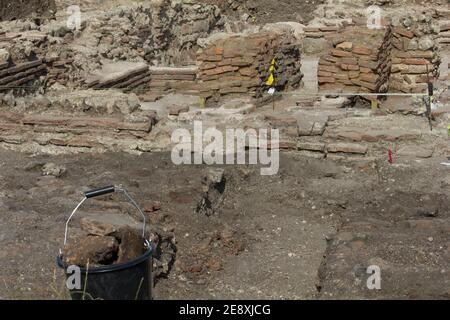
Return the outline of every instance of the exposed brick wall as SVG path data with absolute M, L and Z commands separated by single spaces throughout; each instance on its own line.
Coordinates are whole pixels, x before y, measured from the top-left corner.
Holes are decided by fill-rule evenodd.
M 24 85 L 28 82 L 33 81 L 46 71 L 46 67 L 41 60 L 37 60 L 18 64 L 4 64 L 0 65 L 0 92 L 11 90 Z
M 319 87 L 320 91 L 335 92 L 372 92 L 385 91 L 387 88 L 388 75 L 385 70 L 390 68 L 389 53 L 390 55 L 390 28 L 386 31 L 375 30 L 359 27 L 351 27 L 341 34 L 333 42 L 334 48 L 330 50 L 329 54 L 322 56 L 319 61 L 318 75 Z
M 298 87 L 302 78 L 299 46 L 293 43 L 291 39 L 273 33 L 261 32 L 248 35 L 237 35 L 225 36 L 214 41 L 205 48 L 198 51 L 197 58 L 199 66 L 199 71 L 197 78 L 202 82 L 198 85 L 205 98 L 212 98 L 216 100 L 225 95 L 240 94 L 249 94 L 255 97 L 261 96 L 262 92 L 268 89 L 265 83 L 269 75 L 268 71 L 273 58 L 276 58 L 275 87 L 279 90 Z
M 393 62 L 389 84 L 390 90 L 395 92 L 416 93 L 426 91 L 428 78 L 432 79 L 438 76 L 437 72 L 439 64 L 439 58 L 437 53 L 437 49 L 430 36 L 428 46 L 424 39 L 426 38 L 419 39 L 423 36 L 415 30 L 409 30 L 402 28 L 394 28 L 392 44 L 393 44 L 392 61 Z M 429 74 L 427 75 L 427 69 Z
M 427 67 L 431 79 L 437 77 L 437 68 L 439 61 L 436 48 L 432 38 L 422 34 L 418 31 L 401 28 L 394 28 L 389 26 L 381 30 L 372 30 L 362 27 L 350 27 L 334 41 L 334 48 L 330 50 L 329 54 L 322 56 L 319 61 L 318 77 L 320 92 L 346 92 L 353 93 L 376 92 L 398 92 L 411 93 L 422 92 L 426 91 L 427 73 Z M 363 44 L 360 39 L 364 39 Z
M 55 0 L 0 0 L 0 21 L 4 21 L 16 19 L 24 18 L 33 14 L 37 16 L 41 16 L 49 12 L 49 10 L 56 10 Z

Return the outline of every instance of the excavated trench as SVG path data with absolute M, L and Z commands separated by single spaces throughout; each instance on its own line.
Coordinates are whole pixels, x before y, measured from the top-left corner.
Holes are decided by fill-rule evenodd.
M 147 235 L 156 245 L 153 267 L 156 299 L 226 299 L 449 298 L 450 222 L 448 213 L 450 181 L 446 169 L 437 160 L 447 151 L 438 140 L 429 154 L 416 157 L 416 152 L 396 155 L 392 164 L 383 157 L 375 158 L 373 148 L 383 156 L 386 149 L 432 140 L 435 136 L 411 130 L 409 120 L 392 117 L 362 117 L 363 112 L 339 114 L 338 108 L 317 111 L 312 106 L 327 107 L 327 101 L 278 99 L 279 115 L 247 100 L 234 100 L 226 106 L 204 112 L 197 77 L 211 86 L 202 97 L 249 93 L 267 79 L 268 66 L 275 53 L 265 54 L 257 64 L 248 61 L 276 44 L 262 32 L 247 39 L 233 36 L 208 43 L 200 54 L 195 55 L 197 39 L 224 29 L 224 17 L 213 7 L 167 6 L 163 0 L 161 8 L 133 7 L 119 9 L 111 14 L 102 14 L 77 37 L 55 23 L 45 32 L 23 32 L 23 39 L 30 39 L 35 52 L 27 56 L 28 49 L 17 37 L 0 33 L 1 40 L 8 44 L 7 61 L 0 63 L 0 100 L 2 124 L 0 135 L 0 218 L 0 286 L 3 298 L 64 298 L 64 275 L 57 272 L 54 261 L 63 240 L 64 223 L 83 191 L 111 184 L 123 184 L 143 208 L 149 223 Z M 168 152 L 171 130 L 190 123 L 198 115 L 219 125 L 239 119 L 248 119 L 255 115 L 244 127 L 262 125 L 281 129 L 289 140 L 283 141 L 279 172 L 272 176 L 261 176 L 258 165 L 215 166 L 199 165 L 174 165 Z M 405 47 L 420 34 L 402 29 L 388 30 L 376 49 L 360 47 L 350 54 L 348 41 L 338 41 L 319 67 L 319 82 L 383 90 L 389 81 L 407 92 L 413 91 L 408 80 L 414 80 L 418 88 L 423 87 L 424 64 L 437 64 L 435 47 L 420 53 Z M 128 205 L 114 197 L 104 196 L 82 211 L 71 228 L 71 236 L 83 236 L 86 220 L 139 226 L 141 222 Z M 230 11 L 240 15 L 248 11 L 257 22 L 286 19 L 286 10 L 265 1 L 228 1 Z M 296 89 L 302 79 L 299 51 L 293 37 L 277 57 L 279 72 L 285 69 L 291 72 L 283 82 Z M 305 28 L 305 37 L 320 38 L 339 31 L 339 27 Z M 381 270 L 381 289 L 373 290 L 366 285 L 373 265 Z M 318 1 L 304 3 L 283 1 L 292 12 L 291 4 L 305 9 L 303 19 L 308 22 Z M 174 90 L 195 95 L 180 97 L 187 105 L 169 105 Z M 246 58 L 239 51 L 242 41 L 256 50 Z M 89 46 L 99 48 L 91 65 L 84 52 Z M 378 119 L 408 127 L 394 132 Z M 110 31 L 110 25 L 119 18 L 121 22 L 117 38 Z M 348 79 L 340 79 L 337 70 L 343 63 Z M 348 103 L 352 106 L 367 105 L 365 101 L 351 98 Z M 180 67 L 148 66 L 156 60 L 165 65 L 174 63 Z M 68 43 L 81 45 L 80 53 L 73 52 Z M 61 39 L 62 44 L 44 40 L 45 36 Z M 349 81 L 357 66 L 357 84 Z M 99 64 L 99 57 L 115 62 L 111 64 Z M 379 65 L 370 62 L 374 55 L 381 57 Z M 200 61 L 201 67 L 192 66 L 194 57 Z M 128 47 L 121 42 L 124 37 L 132 42 Z M 125 57 L 141 62 L 121 61 Z M 187 50 L 177 53 L 178 45 Z M 140 87 L 145 82 L 152 90 Z M 93 25 L 98 34 L 93 38 Z M 161 102 L 167 94 L 169 102 Z

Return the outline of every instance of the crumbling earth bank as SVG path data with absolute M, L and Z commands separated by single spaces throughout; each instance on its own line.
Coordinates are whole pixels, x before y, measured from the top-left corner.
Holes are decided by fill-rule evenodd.
M 263 0 L 201 0 L 205 3 L 211 3 L 219 6 L 227 15 L 250 19 L 260 24 L 284 21 L 298 21 L 302 23 L 306 23 L 314 18 L 314 12 L 318 6 L 326 2 L 323 0 L 301 1 L 293 0 L 281 0 L 277 1 Z
M 0 0 L 0 21 L 14 20 L 24 18 L 32 15 L 35 17 L 43 17 L 50 14 L 56 10 L 55 0 Z

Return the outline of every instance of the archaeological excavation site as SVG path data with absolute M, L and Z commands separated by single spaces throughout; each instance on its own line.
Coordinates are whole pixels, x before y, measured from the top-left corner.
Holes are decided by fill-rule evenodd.
M 295 300 L 450 299 L 450 0 L 142 0 L 0 0 L 0 300 L 229 300 Z

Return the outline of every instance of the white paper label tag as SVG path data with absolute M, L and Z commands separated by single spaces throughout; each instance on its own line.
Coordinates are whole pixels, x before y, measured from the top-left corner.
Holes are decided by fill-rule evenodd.
M 268 91 L 268 93 L 269 95 L 273 95 L 275 92 L 275 88 L 271 87 Z

